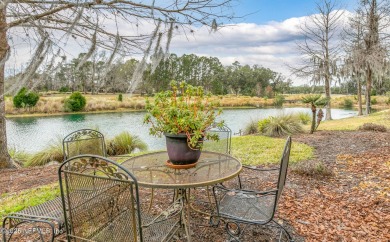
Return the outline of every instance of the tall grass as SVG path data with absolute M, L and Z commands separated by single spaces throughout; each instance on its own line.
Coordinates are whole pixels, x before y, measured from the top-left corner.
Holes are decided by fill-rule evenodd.
M 39 152 L 29 156 L 28 160 L 23 164 L 26 166 L 42 166 L 52 161 L 62 162 L 63 160 L 62 140 L 59 137 L 56 142 L 48 144 L 45 149 Z
M 131 135 L 130 133 L 125 131 L 121 133 L 112 139 L 107 142 L 107 155 L 113 156 L 115 155 L 119 155 L 128 154 L 134 152 L 137 148 L 141 151 L 146 151 L 148 148 L 146 143 L 142 141 L 139 137 L 135 135 Z
M 298 133 L 303 132 L 303 129 L 301 123 L 297 117 L 296 115 L 290 114 L 281 114 L 277 116 L 270 116 L 265 123 L 264 120 L 263 120 L 258 123 L 262 125 L 262 126 L 263 127 L 259 128 L 263 133 L 264 134 L 268 136 L 283 136 Z
M 244 130 L 244 134 L 246 135 L 250 134 L 254 134 L 259 133 L 258 124 L 259 121 L 257 120 L 252 120 L 245 126 Z

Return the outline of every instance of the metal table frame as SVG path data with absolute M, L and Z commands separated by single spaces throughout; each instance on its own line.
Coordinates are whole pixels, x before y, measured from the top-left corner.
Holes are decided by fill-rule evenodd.
M 123 162 L 121 165 L 134 175 L 137 179 L 139 186 L 155 189 L 155 188 L 174 189 L 176 194 L 175 199 L 180 201 L 185 205 L 182 211 L 182 217 L 183 225 L 188 241 L 191 241 L 190 233 L 190 211 L 191 207 L 189 193 L 189 188 L 205 187 L 215 185 L 238 176 L 242 169 L 240 161 L 230 155 L 215 152 L 203 151 L 195 168 L 186 169 L 176 169 L 170 168 L 165 165 L 168 156 L 166 151 L 161 151 L 133 157 Z

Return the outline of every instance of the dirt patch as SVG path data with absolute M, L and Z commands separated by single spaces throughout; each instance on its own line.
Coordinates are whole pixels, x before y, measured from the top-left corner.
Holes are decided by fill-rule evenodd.
M 321 177 L 303 176 L 289 171 L 286 186 L 279 204 L 279 208 L 276 217 L 278 221 L 283 223 L 291 233 L 296 241 L 390 241 L 390 235 L 390 144 L 390 133 L 359 131 L 321 131 L 314 134 L 305 134 L 292 137 L 294 142 L 303 142 L 315 148 L 315 156 L 312 161 L 321 161 L 332 170 L 333 175 L 329 177 Z M 18 170 L 6 170 L 0 171 L 0 193 L 9 192 L 14 192 L 54 182 L 57 180 L 57 166 L 26 168 Z M 220 242 L 228 240 L 223 225 L 216 228 L 211 228 L 208 223 L 209 216 L 193 212 L 191 221 L 194 241 L 213 241 Z M 268 229 L 264 230 L 251 226 L 246 229 L 244 241 L 275 241 L 268 238 L 274 236 L 276 232 Z M 155 197 L 155 208 L 161 207 L 171 201 L 171 194 L 158 192 Z M 212 211 L 213 207 L 209 204 L 197 202 L 196 207 L 204 211 Z M 207 201 L 205 190 L 199 190 L 197 194 L 197 201 Z
M 48 166 L 42 167 L 37 167 L 17 169 L 10 169 L 0 170 L 0 194 L 7 193 L 17 192 L 21 190 L 32 188 L 52 183 L 58 181 L 58 172 L 57 174 L 58 165 L 52 165 Z

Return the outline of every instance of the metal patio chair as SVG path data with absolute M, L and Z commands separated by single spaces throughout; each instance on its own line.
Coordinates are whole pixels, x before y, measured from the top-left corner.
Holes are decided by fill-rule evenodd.
M 211 226 L 218 226 L 221 220 L 225 222 L 225 228 L 229 236 L 231 241 L 240 241 L 240 238 L 243 234 L 243 230 L 239 225 L 264 225 L 279 228 L 279 241 L 286 239 L 292 242 L 292 238 L 286 229 L 280 224 L 274 220 L 274 216 L 286 179 L 288 165 L 291 147 L 291 137 L 288 137 L 284 149 L 279 168 L 265 169 L 261 169 L 254 167 L 244 166 L 244 171 L 239 176 L 238 188 L 229 188 L 223 185 L 218 185 L 213 187 L 213 193 L 216 203 L 216 213 L 210 219 Z
M 3 222 L 3 229 L 8 232 L 3 234 L 3 242 L 20 240 L 49 241 L 54 241 L 54 238 L 64 232 L 64 223 L 61 197 L 56 197 L 54 199 L 35 206 L 30 207 L 18 212 L 7 215 Z M 72 132 L 63 139 L 63 148 L 64 160 L 71 157 L 82 154 L 93 154 L 105 156 L 106 152 L 104 138 L 103 134 L 98 131 L 90 129 L 83 129 Z M 20 231 L 24 231 L 24 233 L 19 233 Z
M 174 203 L 165 211 L 157 215 L 149 214 L 144 212 L 140 204 L 140 199 L 138 184 L 136 178 L 127 170 L 115 162 L 104 157 L 93 155 L 80 155 L 67 160 L 59 167 L 59 180 L 66 224 L 67 238 L 68 241 L 95 241 L 99 242 L 120 241 L 169 241 L 180 227 L 180 218 L 182 206 L 182 201 L 178 201 Z
M 209 133 L 218 135 L 219 139 L 218 141 L 210 140 L 205 140 L 203 143 L 203 150 L 208 151 L 217 152 L 227 154 L 231 154 L 231 142 L 232 132 L 230 128 L 226 125 L 218 126 L 215 123 L 208 132 Z M 209 186 L 204 188 L 188 189 L 189 194 L 188 197 L 191 198 L 191 189 L 197 198 L 195 201 L 199 203 L 205 203 L 212 204 L 212 201 L 210 197 L 210 190 L 211 190 Z M 197 195 L 198 192 L 202 193 L 205 191 L 207 194 L 207 200 L 201 199 Z M 192 209 L 202 214 L 207 215 L 211 215 L 207 212 L 201 211 L 195 208 L 191 202 L 190 204 Z
M 102 156 L 106 157 L 106 151 L 105 142 L 103 134 L 96 130 L 90 129 L 82 129 L 73 132 L 67 135 L 63 140 L 63 144 L 64 160 L 71 158 L 71 157 L 83 154 L 90 154 Z
M 218 141 L 209 140 L 205 140 L 203 144 L 203 150 L 229 154 L 231 153 L 231 142 L 232 132 L 230 128 L 229 127 L 225 125 L 221 126 L 213 125 L 211 129 L 207 132 L 209 133 L 218 135 L 219 139 Z

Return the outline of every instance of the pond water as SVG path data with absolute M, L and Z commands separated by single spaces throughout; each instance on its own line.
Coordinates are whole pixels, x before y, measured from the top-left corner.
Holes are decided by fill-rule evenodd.
M 9 148 L 14 148 L 19 151 L 23 151 L 31 153 L 43 150 L 49 144 L 61 142 L 62 138 L 73 131 L 86 128 L 97 129 L 105 135 L 106 139 L 112 138 L 122 132 L 127 131 L 134 135 L 138 135 L 143 141 L 147 143 L 150 150 L 162 149 L 166 146 L 164 138 L 158 138 L 149 135 L 149 126 L 143 123 L 143 119 L 145 112 L 126 112 L 124 113 L 81 114 L 74 114 L 58 116 L 42 117 L 28 117 L 8 118 L 6 123 Z M 267 109 L 225 109 L 219 119 L 225 120 L 225 122 L 231 129 L 234 135 L 238 135 L 251 120 L 257 120 L 282 113 L 306 112 L 311 113 L 309 108 L 286 108 L 280 109 L 271 108 Z M 332 118 L 337 119 L 354 116 L 358 113 L 354 110 L 332 109 Z

